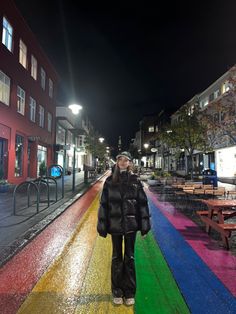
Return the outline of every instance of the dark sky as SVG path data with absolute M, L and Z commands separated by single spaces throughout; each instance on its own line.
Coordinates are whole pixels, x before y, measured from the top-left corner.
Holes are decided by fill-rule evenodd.
M 144 114 L 157 113 L 163 109 L 170 114 L 196 94 L 206 88 L 231 67 L 236 61 L 236 1 L 231 0 L 179 1 L 163 1 L 167 4 L 160 4 L 162 1 L 155 1 L 155 7 L 148 5 L 148 1 L 141 1 L 142 5 L 128 1 L 111 1 L 106 5 L 99 1 L 94 4 L 88 1 L 79 1 L 75 4 L 69 0 L 32 1 L 22 0 L 15 0 L 15 2 L 62 79 L 60 90 L 64 101 L 69 104 L 73 99 L 81 103 L 95 126 L 104 136 L 110 145 L 116 145 L 120 134 L 124 144 L 133 137 L 138 129 L 138 123 Z

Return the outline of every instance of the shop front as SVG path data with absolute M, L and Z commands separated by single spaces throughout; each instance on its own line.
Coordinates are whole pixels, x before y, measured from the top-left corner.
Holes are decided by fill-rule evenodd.
M 234 147 L 230 147 L 216 150 L 215 152 L 216 158 L 216 169 L 218 177 L 231 178 L 236 177 L 236 146 L 232 146 Z

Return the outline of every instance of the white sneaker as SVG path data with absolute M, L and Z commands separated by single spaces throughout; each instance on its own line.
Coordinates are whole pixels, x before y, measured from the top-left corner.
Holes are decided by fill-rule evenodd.
M 123 303 L 123 298 L 119 297 L 114 297 L 113 299 L 113 303 L 117 305 L 122 305 Z
M 133 298 L 129 298 L 125 299 L 125 304 L 128 306 L 134 305 L 135 303 L 135 299 Z

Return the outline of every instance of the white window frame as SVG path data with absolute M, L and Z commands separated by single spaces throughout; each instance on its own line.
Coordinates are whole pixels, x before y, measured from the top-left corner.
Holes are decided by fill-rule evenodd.
M 30 110 L 30 121 L 35 122 L 36 120 L 36 103 L 35 98 L 34 100 L 31 96 L 30 99 L 30 104 L 29 102 Z
M 20 39 L 19 44 L 19 62 L 26 70 L 27 68 L 27 47 L 23 41 L 21 40 L 23 39 Z
M 35 55 L 31 55 L 31 75 L 36 81 L 37 79 L 37 59 L 33 56 Z
M 19 86 L 17 86 L 17 112 L 23 115 L 25 114 L 25 91 Z
M 9 106 L 10 98 L 10 79 L 5 73 L 0 70 L 0 101 L 6 105 Z
M 2 33 L 2 44 L 4 44 L 8 50 L 12 52 L 13 30 L 13 29 L 11 25 L 8 20 L 4 17 L 3 16 Z
M 53 98 L 53 82 L 49 77 L 49 97 L 52 98 Z
M 41 67 L 40 75 L 41 77 L 41 86 L 43 90 L 45 90 L 46 82 L 46 74 L 45 70 Z
M 39 105 L 39 126 L 43 128 L 44 128 L 44 107 L 41 105 Z
M 48 132 L 50 132 L 51 134 L 52 130 L 52 115 L 49 111 L 48 114 Z

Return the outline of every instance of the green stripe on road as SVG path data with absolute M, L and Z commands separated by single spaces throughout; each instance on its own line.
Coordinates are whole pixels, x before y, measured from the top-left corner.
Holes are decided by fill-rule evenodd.
M 159 314 L 168 314 L 179 313 L 184 314 L 190 313 L 188 308 L 182 296 L 167 264 L 151 232 L 150 232 L 144 240 L 140 235 L 137 236 L 135 253 L 136 265 L 137 286 L 135 310 L 135 313 L 140 314 Z

